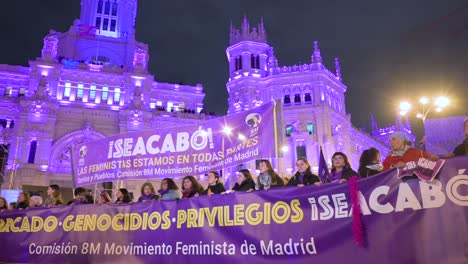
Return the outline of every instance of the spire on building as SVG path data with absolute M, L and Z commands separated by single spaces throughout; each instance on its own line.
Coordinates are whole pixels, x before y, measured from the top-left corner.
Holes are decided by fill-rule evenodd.
M 373 114 L 371 114 L 371 131 L 373 132 L 378 130 L 378 125 Z
M 342 81 L 341 71 L 340 62 L 339 64 L 339 59 L 337 58 L 334 59 L 335 63 L 335 70 L 336 74 L 335 72 L 336 78 L 340 81 Z
M 230 45 L 233 45 L 239 42 L 244 41 L 251 41 L 262 42 L 267 43 L 266 35 L 266 31 L 262 17 L 257 27 L 251 27 L 248 19 L 245 15 L 244 17 L 239 31 L 231 22 L 230 29 Z
M 318 43 L 318 41 L 314 41 L 314 49 L 312 57 L 312 63 L 322 63 L 322 59 L 319 46 Z

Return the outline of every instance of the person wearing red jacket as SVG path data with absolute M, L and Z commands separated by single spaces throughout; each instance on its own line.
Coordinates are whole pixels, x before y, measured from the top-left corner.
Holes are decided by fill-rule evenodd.
M 396 132 L 391 135 L 390 139 L 390 143 L 392 151 L 386 158 L 383 163 L 383 170 L 387 170 L 395 167 L 400 168 L 406 167 L 406 162 L 417 161 L 421 158 L 426 158 L 437 161 L 438 157 L 430 154 L 421 150 L 411 147 L 411 142 L 405 134 L 401 132 Z

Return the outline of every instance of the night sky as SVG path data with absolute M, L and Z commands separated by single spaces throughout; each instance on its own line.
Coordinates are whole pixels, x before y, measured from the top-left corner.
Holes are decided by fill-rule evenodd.
M 205 86 L 205 108 L 218 114 L 225 114 L 227 109 L 227 93 L 225 85 L 228 77 L 228 67 L 225 50 L 229 41 L 229 25 L 231 20 L 238 28 L 245 14 L 255 26 L 264 17 L 269 44 L 274 47 L 280 66 L 309 63 L 314 40 L 319 41 L 325 65 L 334 72 L 333 57 L 340 57 L 343 79 L 348 88 L 346 96 L 348 112 L 352 114 L 352 122 L 357 127 L 369 127 L 370 113 L 374 114 L 381 126 L 393 121 L 399 101 L 406 98 L 416 101 L 422 95 L 433 96 L 446 95 L 452 99 L 452 104 L 444 114 L 433 113 L 428 117 L 468 114 L 467 100 L 468 64 L 468 4 L 466 0 L 401 0 L 385 1 L 363 0 L 359 1 L 301 0 L 280 1 L 252 0 L 227 1 L 223 0 L 176 0 L 170 1 L 140 0 L 136 22 L 136 40 L 149 44 L 150 52 L 149 70 L 159 82 L 185 83 L 193 85 L 200 83 Z M 42 40 L 49 30 L 66 31 L 75 18 L 79 18 L 80 0 L 42 0 L 38 1 L 5 1 L 2 5 L 1 27 L 2 39 L 0 54 L 0 64 L 28 65 L 28 60 L 39 57 L 42 46 Z M 413 126 L 419 131 L 421 122 L 412 117 Z

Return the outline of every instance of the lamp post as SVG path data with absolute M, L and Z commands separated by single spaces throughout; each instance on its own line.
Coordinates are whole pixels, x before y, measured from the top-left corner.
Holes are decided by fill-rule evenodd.
M 433 109 L 437 112 L 440 112 L 446 107 L 450 104 L 450 100 L 444 96 L 440 96 L 432 100 L 426 97 L 420 98 L 418 102 L 421 109 L 416 110 L 416 117 L 422 120 L 423 126 L 423 137 L 421 141 L 424 144 L 426 139 L 425 128 L 425 122 L 428 115 Z M 405 116 L 413 107 L 411 103 L 407 101 L 404 101 L 399 104 L 400 115 Z M 424 148 L 425 150 L 425 143 Z

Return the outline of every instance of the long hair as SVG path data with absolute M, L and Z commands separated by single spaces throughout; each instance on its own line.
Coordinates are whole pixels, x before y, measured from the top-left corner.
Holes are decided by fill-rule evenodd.
M 166 178 L 162 180 L 161 183 L 165 181 L 167 182 L 168 186 L 168 190 L 176 190 L 180 189 L 178 187 L 172 178 Z
M 302 157 L 301 157 L 297 159 L 296 164 L 299 160 L 300 161 L 304 162 L 307 166 L 307 168 L 305 172 L 305 176 L 306 175 L 312 176 L 313 174 L 311 170 L 311 168 L 310 164 L 306 158 Z M 300 174 L 298 173 L 300 172 L 296 172 L 295 175 L 295 176 Z
M 21 192 L 19 195 L 23 194 L 23 195 L 25 199 L 24 203 L 25 202 L 29 207 L 30 198 L 30 195 L 29 194 L 25 192 Z
M 253 181 L 253 177 L 251 173 L 248 169 L 242 169 L 238 171 L 238 172 L 242 173 L 245 177 L 247 181 Z
M 267 172 L 271 177 L 272 181 L 272 185 L 276 185 L 280 182 L 279 181 L 283 182 L 283 181 L 279 175 L 275 172 L 270 161 L 268 160 L 260 160 L 260 163 L 264 163 L 265 164 L 267 168 Z
M 344 153 L 340 152 L 335 152 L 332 157 L 332 167 L 331 171 L 333 172 L 337 170 L 336 169 L 333 163 L 334 156 L 335 157 L 339 155 L 343 157 L 345 164 L 345 166 L 350 167 L 351 167 L 351 166 L 346 155 Z
M 0 196 L 0 200 L 3 202 L 3 206 L 1 208 L 0 206 L 0 210 L 4 209 L 8 209 L 8 204 L 5 198 Z
M 185 176 L 182 181 L 182 188 L 181 186 L 182 191 L 184 191 L 186 190 L 184 186 L 184 182 L 187 180 L 189 180 L 192 184 L 192 189 L 196 191 L 203 191 L 204 188 L 203 187 L 196 179 L 194 176 L 188 175 L 190 176 Z
M 60 188 L 59 185 L 55 184 L 53 184 L 49 186 L 53 191 L 51 199 L 51 203 L 52 205 L 56 205 L 59 200 L 61 204 L 63 201 L 62 196 L 60 192 Z
M 364 150 L 362 154 L 361 155 L 359 162 L 359 166 L 358 173 L 363 177 L 367 176 L 367 170 L 366 166 L 373 164 L 380 152 L 379 150 L 373 147 L 369 148 L 371 149 Z
M 155 194 L 155 190 L 153 185 L 151 184 L 153 183 L 147 182 L 146 182 L 142 185 L 141 190 L 141 195 L 144 195 L 144 189 L 146 186 L 150 187 L 151 193 L 154 194 Z
M 120 188 L 119 190 L 122 194 L 123 196 L 121 202 L 126 203 L 130 203 L 131 201 L 130 195 L 127 189 L 125 188 Z

